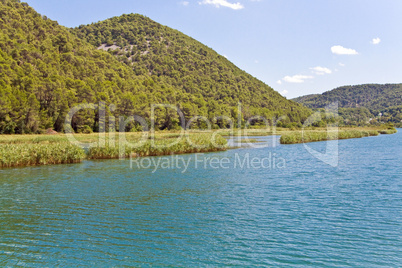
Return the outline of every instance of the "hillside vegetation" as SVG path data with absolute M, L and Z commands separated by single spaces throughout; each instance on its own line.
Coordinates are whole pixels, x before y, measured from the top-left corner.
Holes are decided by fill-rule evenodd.
M 162 87 L 150 82 L 148 77 L 135 75 L 132 70 L 119 62 L 112 56 L 102 51 L 94 50 L 93 47 L 70 33 L 67 28 L 61 26 L 56 22 L 42 16 L 26 4 L 11 0 L 0 0 L 0 133 L 34 133 L 51 127 L 59 131 L 63 131 L 65 117 L 70 108 L 81 103 L 95 103 L 102 101 L 109 103 L 119 102 L 126 96 L 135 96 L 144 103 L 150 102 L 152 98 L 151 91 L 162 91 Z M 77 132 L 86 129 L 97 130 L 96 111 L 91 110 L 80 112 L 73 120 L 72 125 Z
M 243 116 L 246 120 L 254 115 L 259 115 L 269 119 L 283 115 L 287 116 L 285 122 L 301 122 L 310 114 L 309 110 L 296 103 L 287 100 L 267 85 L 238 68 L 225 58 L 206 46 L 178 31 L 155 22 L 144 16 L 136 14 L 127 14 L 100 22 L 81 26 L 71 31 L 80 38 L 87 41 L 100 50 L 105 50 L 130 67 L 138 75 L 149 75 L 155 83 L 162 84 L 175 89 L 178 96 L 170 101 L 180 103 L 187 118 L 196 115 L 206 116 L 210 119 L 217 115 L 236 117 L 233 109 L 241 101 L 243 108 Z
M 385 123 L 389 122 L 394 123 L 402 123 L 402 84 L 387 84 L 383 85 L 379 84 L 366 84 L 364 85 L 348 86 L 340 87 L 322 94 L 307 95 L 293 99 L 293 100 L 313 109 L 318 109 L 325 108 L 326 105 L 337 101 L 339 105 L 339 115 L 344 119 L 344 123 L 349 124 L 364 124 L 368 123 L 372 124 Z
M 244 121 L 254 115 L 262 115 L 268 118 L 286 115 L 287 122 L 301 122 L 309 115 L 310 110 L 281 96 L 271 88 L 242 71 L 210 49 L 190 38 L 176 31 L 160 25 L 144 17 L 137 15 L 125 15 L 102 23 L 71 30 L 39 14 L 25 3 L 15 0 L 0 0 L 0 133 L 43 133 L 45 129 L 52 128 L 59 132 L 65 131 L 64 123 L 66 115 L 71 108 L 79 104 L 104 102 L 107 106 L 114 103 L 116 109 L 106 110 L 106 119 L 111 115 L 116 117 L 137 115 L 144 117 L 149 126 L 151 118 L 151 104 L 163 103 L 178 106 L 184 113 L 187 119 L 194 115 L 200 115 L 209 118 L 215 127 L 227 127 L 228 123 L 222 120 L 212 120 L 216 116 L 226 116 L 237 119 L 236 107 L 240 101 L 243 107 L 242 114 Z M 72 126 L 75 132 L 90 132 L 99 130 L 99 110 L 86 109 L 79 112 L 73 117 Z M 157 109 L 155 120 L 156 129 L 178 129 L 181 122 L 176 112 L 172 109 Z M 108 52 L 97 48 L 102 42 L 133 48 L 122 55 L 122 51 Z M 123 130 L 130 131 L 142 130 L 138 123 L 131 123 Z M 205 127 L 202 121 L 195 121 L 194 127 Z

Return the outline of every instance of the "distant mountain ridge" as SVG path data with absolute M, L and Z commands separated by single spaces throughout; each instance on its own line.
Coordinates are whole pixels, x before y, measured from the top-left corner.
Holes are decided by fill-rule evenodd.
M 293 99 L 293 100 L 310 108 L 323 108 L 328 104 L 338 101 L 340 108 L 353 108 L 364 107 L 373 110 L 379 110 L 390 107 L 402 105 L 402 84 L 362 84 L 364 85 L 347 86 L 339 87 L 330 91 L 325 92 L 321 94 L 315 94 L 298 97 Z
M 346 86 L 340 87 L 322 94 L 312 94 L 292 99 L 295 101 L 313 109 L 318 109 L 323 108 L 327 105 L 334 102 L 338 102 L 340 115 L 344 118 L 346 124 L 384 123 L 389 122 L 401 124 L 402 120 L 402 84 L 362 84 L 364 85 Z

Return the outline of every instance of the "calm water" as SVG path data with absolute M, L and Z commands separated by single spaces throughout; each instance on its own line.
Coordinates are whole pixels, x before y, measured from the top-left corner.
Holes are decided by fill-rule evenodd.
M 302 145 L 273 146 L 270 139 L 265 148 L 255 149 L 247 148 L 199 156 L 192 155 L 180 156 L 179 161 L 190 161 L 187 172 L 167 158 L 150 158 L 134 164 L 131 170 L 129 160 L 88 161 L 81 164 L 0 170 L 0 266 L 182 266 L 246 266 L 325 267 L 402 267 L 402 129 L 395 135 L 339 141 L 339 167 L 331 167 L 314 158 Z M 263 159 L 263 168 L 257 163 L 241 168 L 238 161 L 248 160 Z M 326 142 L 308 144 L 317 150 L 325 151 Z M 154 164 L 158 161 L 165 166 L 156 170 Z M 224 168 L 214 169 L 219 161 Z M 135 167 L 142 164 L 143 168 Z

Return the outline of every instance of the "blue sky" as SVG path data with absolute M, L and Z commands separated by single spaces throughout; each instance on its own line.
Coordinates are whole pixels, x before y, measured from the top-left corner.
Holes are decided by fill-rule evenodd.
M 396 0 L 240 0 L 111 0 L 25 0 L 40 13 L 45 15 L 65 26 L 71 27 L 95 22 L 126 13 L 137 13 L 145 15 L 158 22 L 178 30 L 200 41 L 225 56 L 237 66 L 263 81 L 288 98 L 327 91 L 339 86 L 369 83 L 402 83 L 402 1 Z

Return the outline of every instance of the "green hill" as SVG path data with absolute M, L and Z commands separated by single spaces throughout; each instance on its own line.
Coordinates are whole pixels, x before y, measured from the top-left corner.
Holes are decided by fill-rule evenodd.
M 105 50 L 134 70 L 137 75 L 148 75 L 157 83 L 165 84 L 174 88 L 181 94 L 206 101 L 207 107 L 201 107 L 193 101 L 187 102 L 186 110 L 189 116 L 200 114 L 209 117 L 213 114 L 231 116 L 231 111 L 240 101 L 244 108 L 244 117 L 247 119 L 254 115 L 260 115 L 270 119 L 275 116 L 287 115 L 289 121 L 299 122 L 304 120 L 310 111 L 299 105 L 286 99 L 267 85 L 238 68 L 224 57 L 220 55 L 213 50 L 181 32 L 155 22 L 144 16 L 136 14 L 127 14 L 100 22 L 81 26 L 71 30 L 80 38 L 87 41 L 100 50 Z
M 383 85 L 379 84 L 364 84 L 366 85 L 346 86 L 341 87 L 319 94 L 307 95 L 293 99 L 293 100 L 311 108 L 322 108 L 331 103 L 337 101 L 339 102 L 339 107 L 346 108 L 353 108 L 364 107 L 373 110 L 379 110 L 390 107 L 402 105 L 402 84 L 387 84 Z
M 167 103 L 179 106 L 189 119 L 193 115 L 202 115 L 212 120 L 215 116 L 225 115 L 236 119 L 237 102 L 242 102 L 243 110 L 243 118 L 247 119 L 254 115 L 262 115 L 268 117 L 286 115 L 288 122 L 301 122 L 308 116 L 310 110 L 281 96 L 271 88 L 237 68 L 223 57 L 192 39 L 178 32 L 153 22 L 147 18 L 137 15 L 126 15 L 100 23 L 74 29 L 69 29 L 39 14 L 25 3 L 15 0 L 0 0 L 0 133 L 41 133 L 48 128 L 53 128 L 57 131 L 64 131 L 64 118 L 70 109 L 78 104 L 103 102 L 116 105 L 116 109 L 111 111 L 107 110 L 107 115 L 121 116 L 140 115 L 150 122 L 151 104 Z M 81 110 L 73 119 L 72 126 L 78 132 L 98 131 L 99 115 L 97 110 Z M 180 122 L 174 111 L 158 110 L 155 120 L 158 129 L 173 129 L 178 127 Z M 104 42 L 109 44 L 114 43 L 126 49 L 107 52 L 97 48 Z M 214 127 L 227 126 L 224 122 L 215 121 Z M 125 130 L 136 130 L 139 126 L 132 124 Z M 158 36 L 160 42 L 155 41 Z M 201 127 L 202 123 L 195 123 Z
M 329 104 L 337 101 L 340 108 L 339 113 L 346 121 L 346 123 L 355 124 L 371 122 L 372 123 L 383 122 L 402 123 L 402 116 L 401 112 L 402 108 L 402 84 L 387 84 L 383 85 L 379 84 L 364 84 L 366 85 L 346 86 L 341 87 L 319 94 L 307 95 L 293 99 L 293 100 L 313 109 L 323 108 Z

